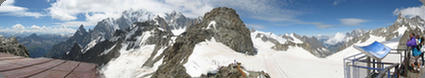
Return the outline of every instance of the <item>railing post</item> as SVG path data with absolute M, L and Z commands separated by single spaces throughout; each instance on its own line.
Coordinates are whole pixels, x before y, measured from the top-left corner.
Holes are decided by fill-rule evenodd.
M 351 77 L 350 72 L 351 74 L 349 63 L 348 61 L 347 63 L 345 58 L 343 61 L 345 71 L 344 72 L 344 78 L 350 78 Z

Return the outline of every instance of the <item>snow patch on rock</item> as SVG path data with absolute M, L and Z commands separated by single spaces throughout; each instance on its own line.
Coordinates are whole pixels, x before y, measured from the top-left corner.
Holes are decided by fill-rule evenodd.
M 402 36 L 404 33 L 408 28 L 407 27 L 403 25 L 402 27 L 398 28 L 396 32 L 398 32 L 398 36 Z

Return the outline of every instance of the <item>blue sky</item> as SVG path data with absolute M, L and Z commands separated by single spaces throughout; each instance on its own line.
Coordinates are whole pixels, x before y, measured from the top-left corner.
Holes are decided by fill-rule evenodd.
M 8 0 L 0 6 L 0 32 L 23 33 L 21 32 L 38 33 L 48 33 L 52 34 L 63 33 L 73 33 L 80 24 L 86 25 L 86 28 L 91 28 L 100 20 L 109 17 L 115 18 L 119 16 L 122 11 L 132 9 L 144 9 L 156 13 L 164 13 L 172 11 L 179 11 L 189 17 L 197 17 L 202 15 L 215 7 L 224 6 L 236 9 L 243 21 L 249 26 L 261 31 L 277 33 L 277 34 L 294 33 L 305 35 L 315 35 L 319 34 L 326 35 L 331 35 L 337 32 L 348 32 L 355 29 L 372 29 L 389 26 L 394 22 L 397 16 L 393 12 L 406 12 L 406 14 L 425 16 L 423 13 L 412 13 L 411 9 L 423 11 L 422 3 L 418 0 L 56 0 Z

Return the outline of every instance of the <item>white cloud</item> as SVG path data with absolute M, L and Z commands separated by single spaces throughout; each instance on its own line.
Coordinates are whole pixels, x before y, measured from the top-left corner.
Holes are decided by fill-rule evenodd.
M 41 27 L 36 25 L 32 25 L 31 28 L 31 29 L 35 29 L 36 30 L 41 29 Z
M 302 13 L 292 10 L 282 8 L 282 6 L 290 6 L 291 0 L 256 0 L 218 0 L 220 1 L 214 0 L 60 0 L 53 3 L 52 6 L 47 9 L 50 15 L 53 18 L 65 21 L 72 21 L 78 19 L 77 15 L 84 14 L 91 14 L 88 16 L 86 15 L 86 21 L 99 21 L 102 19 L 109 17 L 119 17 L 122 11 L 132 9 L 143 9 L 147 10 L 156 14 L 161 13 L 175 11 L 182 12 L 186 16 L 191 17 L 195 17 L 202 16 L 209 11 L 215 7 L 219 7 L 224 6 L 233 8 L 237 10 L 240 15 L 244 15 L 246 17 L 273 22 L 288 21 L 294 20 L 294 17 Z
M 16 30 L 22 30 L 26 28 L 21 24 L 15 24 L 15 25 L 11 27 Z
M 347 35 L 345 33 L 337 32 L 334 36 L 324 42 L 327 44 L 329 44 L 334 45 L 338 43 L 347 41 L 352 39 L 352 37 L 345 36 Z
M 32 33 L 49 34 L 67 34 L 74 33 L 76 30 L 73 28 L 71 28 L 63 26 L 57 27 L 53 27 L 41 26 L 33 25 L 29 27 L 28 25 L 28 27 L 24 26 L 21 24 L 16 24 L 13 26 L 10 27 L 12 28 L 2 28 L 1 27 L 0 32 L 15 33 Z
M 188 16 L 199 16 L 213 8 L 206 4 L 201 1 L 177 0 L 167 0 L 163 1 L 153 0 L 59 0 L 52 4 L 52 7 L 48 8 L 48 10 L 50 14 L 53 18 L 62 20 L 66 21 L 73 20 L 77 19 L 77 15 L 81 14 L 85 14 L 90 13 L 94 15 L 89 17 L 85 20 L 95 18 L 99 20 L 99 19 L 103 19 L 109 17 L 118 17 L 124 10 L 135 9 L 144 9 L 150 11 L 154 13 L 159 13 L 170 12 L 174 10 L 176 10 L 183 13 Z M 101 17 L 103 18 L 98 18 Z
M 319 28 L 329 28 L 333 26 L 333 25 L 328 24 L 324 24 L 320 22 L 307 22 L 303 23 L 299 23 L 302 24 L 310 24 L 314 25 Z
M 362 23 L 367 22 L 367 20 L 355 18 L 342 18 L 344 19 L 340 19 L 340 21 L 342 25 L 353 26 L 360 25 Z
M 17 6 L 14 5 L 15 1 L 16 0 L 7 0 L 1 4 L 0 9 L 0 13 L 7 13 L 8 15 L 19 16 L 28 16 L 38 18 L 45 15 L 42 14 L 37 12 L 28 12 L 28 8 Z
M 212 4 L 210 5 L 219 6 L 225 6 L 233 8 L 237 10 L 240 14 L 240 15 L 244 15 L 251 18 L 268 21 L 273 22 L 292 21 L 296 20 L 295 17 L 303 13 L 301 12 L 289 9 L 286 8 L 288 7 L 292 7 L 292 4 L 296 1 L 290 0 L 209 0 L 209 2 L 207 2 Z
M 425 6 L 420 6 L 416 7 L 412 7 L 401 9 L 397 9 L 394 11 L 394 15 L 398 15 L 400 12 L 401 14 L 401 15 L 405 17 L 409 17 L 420 16 L 423 20 L 425 17 Z
M 182 12 L 185 16 L 192 17 L 196 17 L 203 16 L 207 12 L 216 7 L 221 7 L 223 6 L 233 8 L 237 10 L 238 14 L 244 17 L 271 22 L 290 22 L 300 24 L 306 24 L 313 25 L 319 28 L 327 28 L 332 27 L 332 25 L 320 23 L 321 22 L 306 22 L 295 18 L 304 13 L 286 8 L 287 7 L 293 7 L 292 4 L 296 1 L 290 0 L 59 0 L 51 4 L 52 6 L 47 9 L 49 13 L 52 18 L 61 20 L 66 21 L 58 25 L 65 26 L 73 25 L 78 26 L 83 23 L 86 26 L 95 25 L 99 21 L 108 17 L 116 18 L 120 16 L 123 11 L 131 9 L 142 9 L 147 10 L 155 14 L 159 14 L 174 11 Z M 77 16 L 82 14 L 86 19 L 83 21 L 74 21 L 79 18 Z

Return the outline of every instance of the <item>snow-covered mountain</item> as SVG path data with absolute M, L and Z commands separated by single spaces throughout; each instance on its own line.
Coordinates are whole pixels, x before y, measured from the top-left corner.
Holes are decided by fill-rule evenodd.
M 399 16 L 392 26 L 371 30 L 356 30 L 346 33 L 338 33 L 333 36 L 303 36 L 295 33 L 279 35 L 271 33 L 259 31 L 250 31 L 241 20 L 234 9 L 221 7 L 216 8 L 199 18 L 186 18 L 183 14 L 176 12 L 155 15 L 142 10 L 132 10 L 124 12 L 122 16 L 118 19 L 110 18 L 100 21 L 93 30 L 86 31 L 81 25 L 79 30 L 67 41 L 57 45 L 51 52 L 54 57 L 66 59 L 97 63 L 101 65 L 101 72 L 105 77 L 116 78 L 152 77 L 156 78 L 181 77 L 205 77 L 209 73 L 216 73 L 220 70 L 221 74 L 212 77 L 231 77 L 229 76 L 223 76 L 222 73 L 231 73 L 231 67 L 235 62 L 240 62 L 243 67 L 243 71 L 250 77 L 297 78 L 338 78 L 343 77 L 343 68 L 342 60 L 344 57 L 358 52 L 351 46 L 356 45 L 366 45 L 375 41 L 379 41 L 393 48 L 397 48 L 406 41 L 408 33 L 413 32 L 420 34 L 424 34 L 424 20 L 418 17 L 408 18 Z M 300 75 L 302 73 L 307 75 Z
M 296 34 L 292 34 L 276 35 L 271 33 L 257 32 L 252 33 L 257 34 L 255 37 L 260 38 L 264 41 L 269 41 L 275 44 L 272 49 L 283 51 L 287 50 L 289 46 L 295 46 L 303 48 L 318 57 L 322 57 L 323 58 L 345 49 L 358 42 L 364 42 L 372 37 L 374 38 L 379 37 L 384 38 L 386 41 L 397 38 L 401 38 L 403 42 L 408 37 L 402 35 L 407 31 L 415 31 L 416 34 L 423 34 L 422 32 L 424 28 L 424 21 L 419 17 L 408 18 L 399 16 L 392 26 L 370 30 L 353 30 L 352 32 L 344 33 L 337 33 L 333 36 L 326 36 L 328 37 L 320 36 L 301 36 Z
M 200 19 L 198 18 L 186 18 L 185 16 L 178 12 L 174 12 L 162 14 L 158 14 L 156 15 L 144 10 L 129 10 L 123 12 L 121 17 L 117 18 L 108 18 L 101 21 L 97 23 L 97 24 L 92 30 L 88 30 L 84 29 L 83 25 L 81 25 L 77 32 L 66 41 L 55 45 L 50 51 L 47 56 L 50 57 L 59 58 L 63 58 L 66 53 L 69 52 L 74 44 L 75 43 L 79 44 L 83 50 L 82 52 L 84 53 L 90 49 L 96 44 L 101 42 L 105 40 L 110 40 L 114 35 L 117 31 L 127 32 L 134 28 L 132 24 L 136 22 L 153 21 L 151 20 L 156 21 L 155 25 L 156 24 L 160 25 L 164 27 L 163 29 L 171 30 L 174 34 L 179 34 L 183 32 L 185 28 L 184 27 L 192 25 L 200 21 Z
M 179 35 L 172 34 L 170 30 L 164 29 L 163 26 L 157 25 L 150 21 L 135 24 L 135 27 L 143 27 L 144 30 L 140 31 L 132 29 L 124 38 L 128 40 L 116 45 L 122 45 L 119 51 L 120 55 L 115 59 L 112 60 L 103 67 L 103 74 L 107 77 L 156 77 L 160 78 L 169 77 L 198 77 L 202 74 L 194 74 L 189 72 L 198 72 L 198 70 L 187 70 L 187 64 L 192 65 L 190 60 L 194 57 L 192 53 L 195 53 L 210 50 L 208 49 L 197 49 L 197 45 L 207 41 L 213 40 L 218 43 L 227 47 L 227 45 L 230 52 L 222 52 L 229 53 L 234 53 L 242 55 L 254 55 L 258 53 L 253 46 L 249 29 L 245 25 L 233 9 L 227 8 L 217 8 L 204 15 L 202 21 L 194 25 L 185 27 L 187 30 Z M 250 75 L 250 77 L 256 77 L 260 75 Z M 136 36 L 131 36 L 134 34 L 140 34 Z M 257 73 L 259 72 L 251 71 L 253 73 Z M 228 66 L 231 63 L 227 63 Z M 231 21 L 233 22 L 226 22 Z

